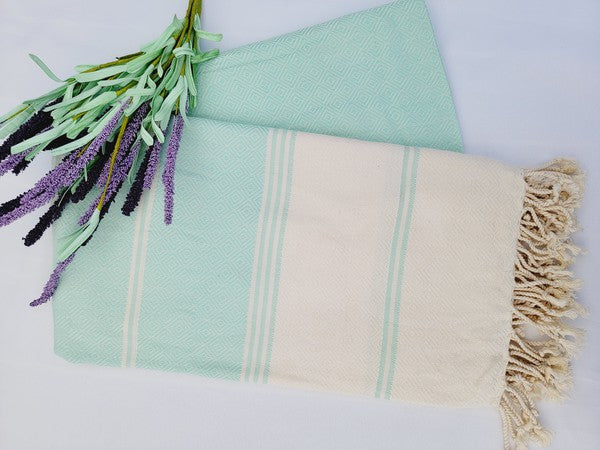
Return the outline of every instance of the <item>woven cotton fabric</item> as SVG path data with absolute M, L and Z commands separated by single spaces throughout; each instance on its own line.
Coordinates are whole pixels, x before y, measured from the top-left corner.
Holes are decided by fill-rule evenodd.
M 454 104 L 425 3 L 421 0 L 400 0 L 384 6 L 356 13 L 279 37 L 225 52 L 220 57 L 198 66 L 198 105 L 193 112 L 195 116 L 236 123 L 243 123 L 413 146 L 462 151 L 462 141 Z
M 575 163 L 559 159 L 539 169 L 522 171 L 487 159 L 459 154 L 462 147 L 454 108 L 424 4 L 418 0 L 405 0 L 237 50 L 198 67 L 199 106 L 184 131 L 175 171 L 174 224 L 165 228 L 163 199 L 172 200 L 157 176 L 132 218 L 112 213 L 65 271 L 54 297 L 55 352 L 73 362 L 186 372 L 216 378 L 288 386 L 443 406 L 497 406 L 503 415 L 505 444 L 548 443 L 550 435 L 541 427 L 534 401 L 541 397 L 562 398 L 571 378 L 569 362 L 581 333 L 562 322 L 583 312 L 573 299 L 574 282 L 568 269 L 577 250 L 570 240 L 583 185 Z M 68 225 L 83 213 L 72 207 L 54 227 L 57 242 L 74 231 Z M 526 331 L 533 327 L 543 339 L 531 339 Z M 125 195 L 119 194 L 115 202 L 122 205 Z
M 462 151 L 460 132 L 451 95 L 424 2 L 420 0 L 403 0 L 347 16 L 307 29 L 224 53 L 219 58 L 198 66 L 198 106 L 194 114 L 224 122 L 246 123 L 377 141 Z M 219 200 L 197 210 L 198 218 L 189 223 L 180 216 L 168 230 L 157 223 L 163 218 L 159 207 L 142 218 L 133 219 L 115 214 L 108 215 L 87 247 L 93 250 L 89 257 L 75 258 L 55 294 L 55 336 L 57 350 L 74 361 L 121 365 L 119 346 L 113 340 L 123 341 L 123 330 L 115 322 L 104 322 L 104 317 L 120 316 L 124 309 L 113 304 L 128 291 L 137 289 L 130 279 L 130 265 L 140 256 L 131 252 L 131 246 L 137 229 L 151 222 L 168 234 L 186 235 L 201 217 L 209 217 L 222 206 Z M 236 137 L 227 145 L 221 145 L 223 137 L 207 138 L 206 144 L 226 148 L 216 166 L 212 166 L 211 179 L 221 178 L 221 190 L 233 189 L 226 196 L 239 196 L 241 203 L 236 206 L 241 228 L 246 220 L 244 215 L 250 207 L 247 191 L 257 190 L 264 163 L 259 153 L 239 164 L 234 149 L 240 146 L 260 147 L 251 132 L 243 141 Z M 197 150 L 184 144 L 179 152 L 177 171 L 183 173 L 176 186 L 178 202 L 193 201 L 201 192 L 195 188 L 185 191 L 181 179 L 201 168 L 202 161 L 185 161 L 186 153 L 196 154 Z M 206 236 L 222 245 L 219 251 L 235 258 L 230 249 L 235 245 L 252 245 L 250 235 L 239 232 L 223 235 L 219 222 L 213 222 L 202 230 Z M 74 230 L 72 226 L 83 212 L 74 207 L 65 212 L 54 228 L 57 246 Z M 239 297 L 244 291 L 230 279 L 222 279 Z M 188 338 L 201 346 L 205 336 L 200 332 Z M 84 298 L 93 301 L 95 306 L 89 309 L 77 300 Z M 163 295 L 161 291 L 146 290 L 144 296 Z M 179 248 L 180 252 L 199 252 L 191 246 Z M 169 361 L 164 362 L 162 369 L 177 370 Z M 178 211 L 197 208 L 190 204 L 178 206 Z M 141 207 L 144 212 L 149 199 L 147 195 L 142 198 Z M 243 181 L 242 173 L 247 176 L 244 187 L 229 183 Z M 124 202 L 124 194 L 115 199 L 116 208 Z M 173 269 L 185 278 L 186 267 Z M 189 361 L 185 366 L 192 369 L 196 363 Z M 164 277 L 158 271 L 148 276 Z
M 498 404 L 503 389 L 512 312 L 512 270 L 525 185 L 520 171 L 486 159 L 433 150 L 367 142 L 290 131 L 196 119 L 186 132 L 177 172 L 176 231 L 166 233 L 162 222 L 162 186 L 155 183 L 133 220 L 137 225 L 129 238 L 127 267 L 121 283 L 110 283 L 111 295 L 79 295 L 55 298 L 56 352 L 68 359 L 106 364 L 186 371 L 206 376 L 261 382 L 428 403 L 454 405 Z M 62 282 L 69 290 L 81 285 L 77 271 L 67 271 Z M 98 290 L 112 267 L 106 263 L 89 283 Z M 97 252 L 92 242 L 83 252 Z

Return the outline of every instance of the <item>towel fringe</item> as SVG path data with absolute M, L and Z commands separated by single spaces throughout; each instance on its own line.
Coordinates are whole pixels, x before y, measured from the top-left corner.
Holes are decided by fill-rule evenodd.
M 558 159 L 539 169 L 523 171 L 523 177 L 526 184 L 515 265 L 515 286 L 513 296 L 512 334 L 509 345 L 509 356 L 505 377 L 506 386 L 500 400 L 500 407 L 503 423 L 505 449 L 510 449 L 514 445 L 517 450 L 527 449 L 528 441 L 532 440 L 543 446 L 549 445 L 552 434 L 541 426 L 534 401 L 540 399 L 563 399 L 572 384 L 572 375 L 569 361 L 577 353 L 584 339 L 584 331 L 565 324 L 564 319 L 573 319 L 586 313 L 584 309 L 575 302 L 574 292 L 580 284 L 568 269 L 580 250 L 569 240 L 576 227 L 574 213 L 580 202 L 583 189 L 583 176 L 574 161 Z

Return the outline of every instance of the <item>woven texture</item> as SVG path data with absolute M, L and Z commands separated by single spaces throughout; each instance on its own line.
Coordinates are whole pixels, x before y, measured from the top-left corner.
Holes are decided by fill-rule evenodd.
M 101 263 L 68 268 L 60 289 L 75 294 L 54 299 L 56 352 L 69 360 L 182 371 L 213 377 L 287 385 L 418 402 L 451 405 L 498 404 L 502 391 L 511 326 L 514 254 L 524 188 L 521 172 L 484 159 L 447 152 L 376 143 L 194 118 L 184 134 L 176 175 L 175 226 L 166 230 L 162 221 L 163 186 L 156 182 L 131 220 L 136 225 L 119 250 L 130 257 Z M 106 234 L 95 239 L 77 256 L 83 261 L 106 251 L 101 244 L 111 240 Z M 113 265 L 122 270 L 119 278 L 112 278 Z
M 415 145 L 419 143 L 457 150 L 461 149 L 459 129 L 450 93 L 424 4 L 421 0 L 406 0 L 344 17 L 325 24 L 225 53 L 219 59 L 201 66 L 199 72 L 200 105 L 196 113 L 231 121 L 250 122 L 315 132 L 327 130 L 328 134 Z M 155 294 L 160 301 L 162 290 L 138 285 L 130 278 L 131 266 L 137 267 L 140 255 L 132 253 L 131 248 L 138 229 L 152 229 L 166 235 L 185 236 L 202 224 L 202 236 L 209 237 L 212 261 L 192 276 L 186 272 L 190 267 L 177 265 L 177 256 L 210 250 L 195 247 L 195 241 L 180 241 L 177 247 L 164 248 L 176 258 L 169 266 L 168 276 L 193 290 L 197 277 L 211 277 L 210 267 L 216 263 L 229 267 L 226 273 L 213 280 L 211 296 L 228 296 L 233 277 L 241 270 L 249 271 L 250 261 L 242 261 L 238 253 L 240 244 L 252 247 L 251 230 L 240 232 L 259 212 L 258 200 L 251 201 L 248 195 L 260 191 L 264 161 L 251 164 L 248 159 L 241 159 L 236 146 L 253 144 L 245 141 L 227 146 L 226 137 L 215 134 L 204 143 L 218 153 L 212 161 L 197 160 L 198 150 L 185 139 L 179 154 L 176 182 L 176 221 L 169 229 L 161 223 L 162 207 L 146 208 L 149 196 L 144 195 L 140 211 L 148 211 L 146 216 L 131 218 L 109 213 L 94 238 L 72 263 L 55 295 L 55 336 L 57 352 L 74 361 L 119 365 L 123 363 L 122 348 L 130 329 L 123 331 L 122 314 L 129 314 L 130 322 L 141 313 L 135 304 L 123 303 L 130 293 L 145 299 Z M 161 367 L 167 370 L 193 370 L 202 365 L 185 349 L 171 343 L 168 329 L 156 329 L 151 339 L 164 344 L 165 353 Z M 84 212 L 73 208 L 58 221 L 54 229 L 57 242 L 74 230 L 69 226 Z M 185 338 L 198 349 L 192 355 L 205 351 L 216 338 L 202 327 Z M 225 206 L 240 222 L 235 229 L 223 229 Z M 193 174 L 207 175 L 207 167 L 214 183 L 199 187 Z M 213 359 L 215 366 L 223 365 L 223 353 L 216 352 Z M 122 205 L 125 198 L 121 193 L 112 208 Z M 167 276 L 151 269 L 148 278 Z M 186 358 L 183 368 L 173 364 L 173 360 Z M 203 197 L 212 193 L 208 205 Z M 246 186 L 235 185 L 245 179 Z
M 170 228 L 163 226 L 163 187 L 157 176 L 132 218 L 111 215 L 66 271 L 54 300 L 56 353 L 71 361 L 187 372 L 210 377 L 265 383 L 445 406 L 499 405 L 503 417 L 505 444 L 548 443 L 550 434 L 540 425 L 534 402 L 540 397 L 562 398 L 572 376 L 568 364 L 581 333 L 561 321 L 582 313 L 572 296 L 575 283 L 567 270 L 577 250 L 570 241 L 582 187 L 581 175 L 573 161 L 557 160 L 537 170 L 521 171 L 487 159 L 462 155 L 456 116 L 423 2 L 405 0 L 231 52 L 199 69 L 200 106 L 184 133 L 176 169 L 175 220 Z M 77 211 L 56 226 L 57 240 L 71 232 L 66 225 Z M 523 329 L 534 327 L 546 339 L 530 341 Z
M 422 0 L 401 0 L 388 5 L 347 16 L 293 33 L 226 52 L 216 59 L 198 67 L 198 105 L 193 115 L 230 122 L 251 124 L 399 144 L 462 151 L 462 141 L 452 98 L 425 4 Z

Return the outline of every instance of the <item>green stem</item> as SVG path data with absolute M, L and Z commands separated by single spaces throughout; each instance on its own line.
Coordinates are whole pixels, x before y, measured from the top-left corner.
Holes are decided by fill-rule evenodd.
M 193 20 L 196 15 L 201 16 L 202 6 L 202 0 L 190 0 L 190 13 L 191 11 L 190 17 L 193 25 Z

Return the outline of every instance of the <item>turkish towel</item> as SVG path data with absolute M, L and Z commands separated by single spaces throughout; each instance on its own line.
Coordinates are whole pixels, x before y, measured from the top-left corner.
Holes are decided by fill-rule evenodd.
M 353 14 L 293 33 L 226 52 L 219 57 L 198 66 L 198 105 L 192 115 L 223 121 L 250 124 L 407 145 L 462 151 L 462 140 L 452 98 L 424 0 L 402 0 L 384 6 Z
M 162 187 L 158 178 L 132 218 L 110 214 L 65 272 L 54 298 L 55 352 L 73 362 L 189 372 L 205 376 L 279 384 L 440 405 L 501 405 L 507 437 L 547 439 L 531 402 L 537 393 L 559 395 L 569 378 L 567 359 L 576 346 L 568 335 L 577 333 L 558 320 L 578 312 L 569 294 L 573 284 L 565 270 L 572 248 L 566 236 L 572 227 L 572 211 L 579 194 L 579 177 L 572 163 L 561 161 L 537 171 L 521 172 L 487 160 L 422 147 L 462 150 L 454 106 L 423 1 L 405 0 L 233 51 L 198 68 L 199 107 L 185 131 L 177 162 L 174 225 L 166 228 L 162 216 Z M 72 210 L 57 223 L 54 234 L 59 242 L 82 211 Z M 526 340 L 520 329 L 525 323 L 535 324 L 549 338 L 539 343 Z M 308 133 L 321 133 L 384 143 L 363 142 Z
M 568 359 L 576 347 L 575 332 L 560 320 L 579 313 L 572 297 L 573 282 L 567 270 L 573 249 L 568 237 L 574 227 L 573 212 L 580 198 L 581 178 L 574 163 L 562 159 L 537 170 L 522 171 L 488 159 L 451 152 L 371 142 L 194 118 L 185 133 L 177 166 L 176 225 L 166 231 L 163 222 L 163 187 L 156 181 L 133 218 L 135 228 L 126 245 L 114 237 L 124 232 L 104 226 L 79 256 L 87 265 L 65 271 L 62 283 L 72 295 L 55 297 L 56 353 L 72 361 L 190 372 L 204 376 L 323 390 L 445 406 L 500 405 L 508 435 L 522 440 L 529 436 L 544 442 L 549 438 L 539 425 L 532 400 L 538 394 L 560 395 L 569 379 Z M 524 326 L 534 326 L 545 340 L 528 340 Z M 96 260 L 101 245 L 105 254 L 121 255 L 120 259 Z
M 219 58 L 198 66 L 198 107 L 194 114 L 226 122 L 247 123 L 377 141 L 462 151 L 461 137 L 451 95 L 424 2 L 420 0 L 402 0 L 388 5 L 357 13 L 280 37 L 223 53 Z M 130 288 L 129 272 L 139 255 L 132 254 L 131 247 L 139 225 L 135 220 L 115 214 L 108 214 L 91 241 L 81 253 L 70 265 L 55 294 L 55 336 L 57 351 L 75 361 L 103 364 L 120 364 L 120 353 L 104 347 L 104 343 L 123 333 L 122 329 L 97 318 L 123 314 L 123 307 L 114 310 L 112 304 L 115 299 L 125 299 Z M 65 212 L 54 228 L 56 242 L 73 232 L 72 224 L 77 222 L 81 213 L 74 208 Z M 176 218 L 171 228 L 159 227 L 166 234 L 186 234 L 188 224 Z M 79 299 L 94 300 L 99 309 L 87 310 Z M 231 178 L 230 164 L 224 161 L 222 168 L 224 180 Z M 197 170 L 197 166 L 186 166 L 179 157 L 177 171 Z M 186 209 L 187 195 L 178 198 L 178 209 Z M 183 144 L 178 154 L 197 152 Z M 250 174 L 255 168 L 248 166 L 236 168 Z M 176 366 L 166 363 L 162 368 L 176 371 Z M 199 217 L 211 213 L 204 209 L 197 211 Z M 123 203 L 123 197 L 116 197 L 117 208 Z M 222 236 L 223 251 L 230 246 Z

